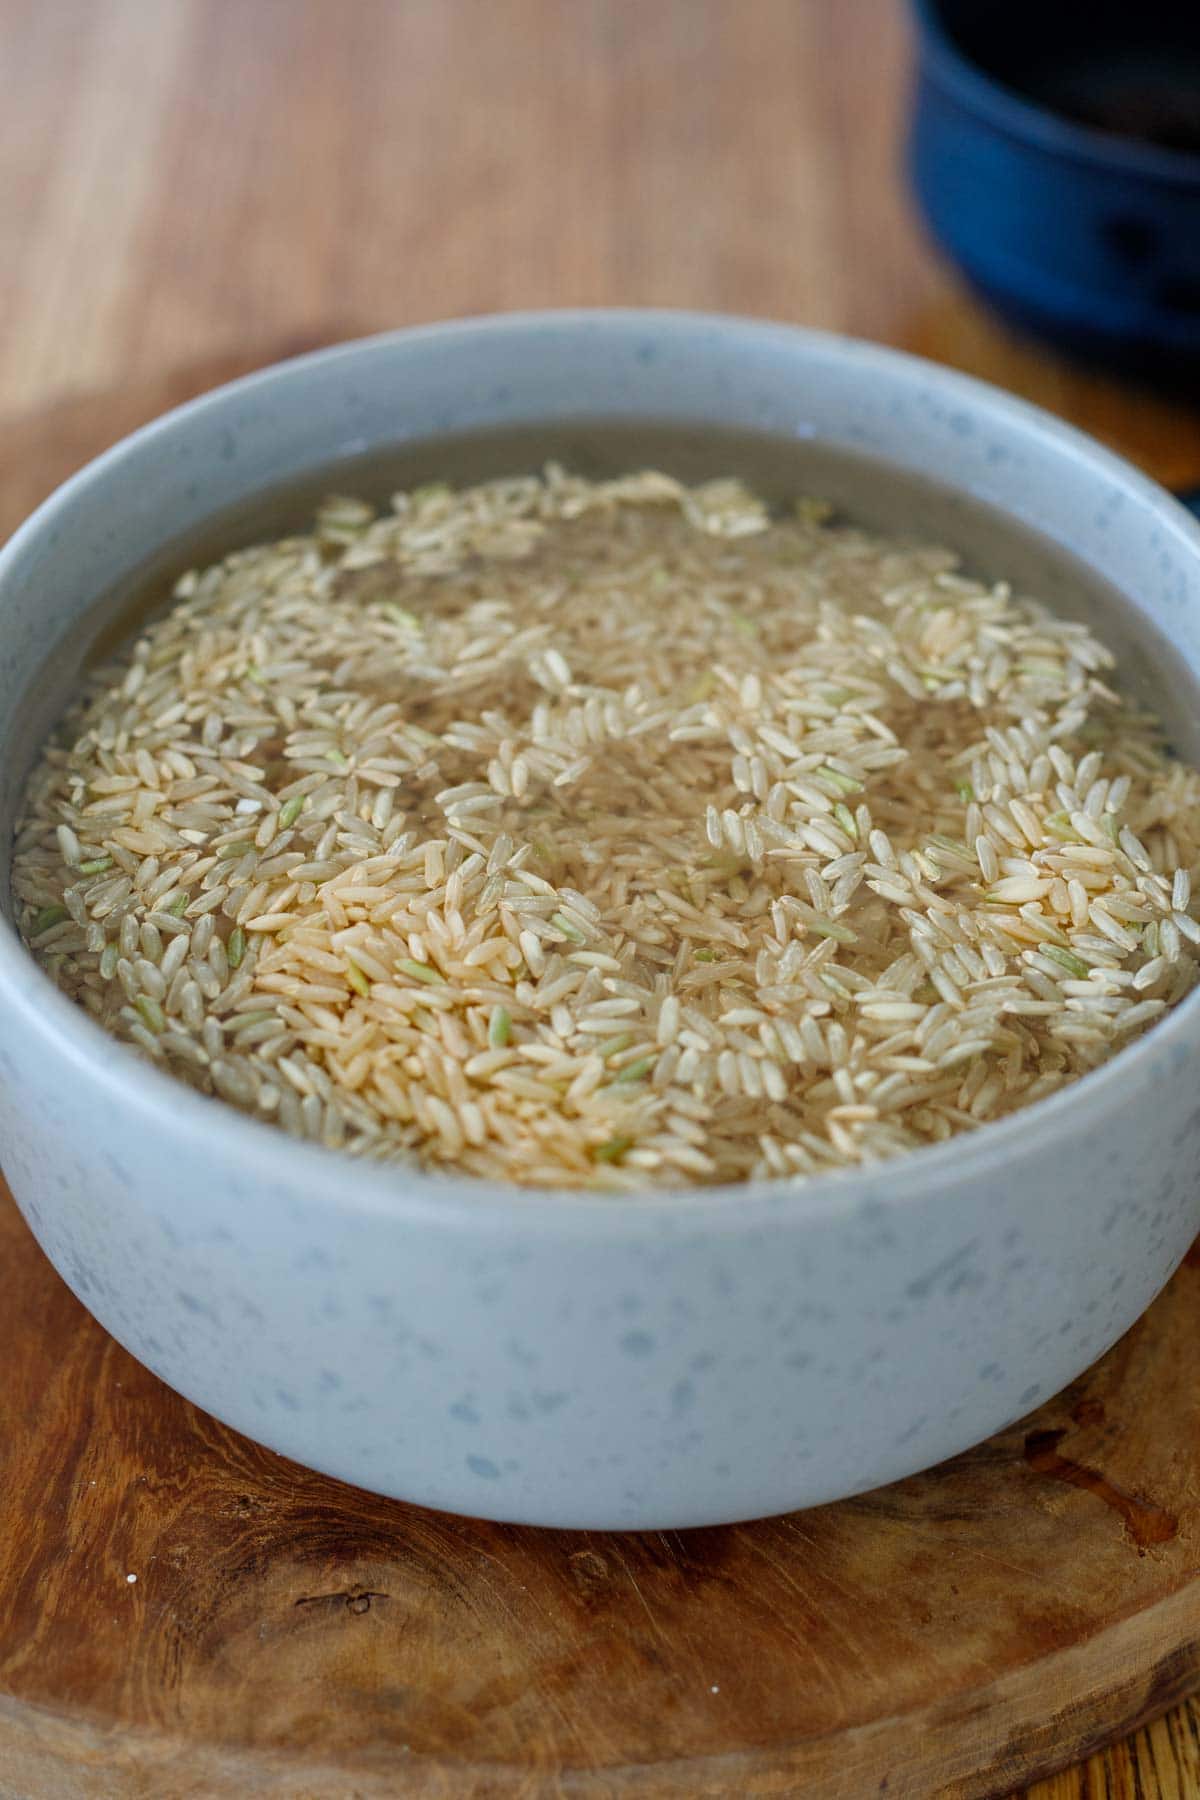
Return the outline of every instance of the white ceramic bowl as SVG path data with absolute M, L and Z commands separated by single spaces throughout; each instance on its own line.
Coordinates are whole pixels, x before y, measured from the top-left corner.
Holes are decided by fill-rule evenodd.
M 228 1423 L 297 1460 L 389 1495 L 484 1516 L 564 1526 L 677 1527 L 735 1520 L 843 1497 L 934 1463 L 989 1434 L 1055 1392 L 1112 1344 L 1161 1288 L 1200 1225 L 1199 1000 L 1193 998 L 1099 1072 L 1005 1123 L 861 1174 L 637 1199 L 535 1193 L 369 1166 L 295 1142 L 147 1069 L 56 993 L 4 922 L 0 927 L 0 1159 L 22 1210 L 54 1265 L 104 1326 L 165 1381 Z M 1149 654 L 1149 676 L 1178 707 L 1200 673 L 1200 530 L 1166 494 L 1102 448 L 1040 412 L 962 376 L 879 348 L 783 327 L 691 315 L 616 312 L 505 317 L 409 331 L 305 357 L 237 383 L 170 414 L 88 466 L 39 510 L 0 556 L 0 882 L 7 906 L 9 832 L 27 767 L 118 587 L 170 543 L 234 502 L 331 461 L 458 429 L 599 417 L 734 426 L 868 454 L 956 491 L 930 503 L 940 528 L 982 543 L 986 524 L 954 498 L 969 495 L 1069 551 L 1117 592 L 1130 644 L 1155 627 L 1174 647 Z M 876 470 L 859 476 L 863 497 L 887 489 Z

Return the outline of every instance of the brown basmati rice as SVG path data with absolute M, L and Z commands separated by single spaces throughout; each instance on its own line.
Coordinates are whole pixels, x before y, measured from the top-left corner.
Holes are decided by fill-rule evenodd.
M 892 1155 L 1013 1112 L 1096 1066 L 1187 993 L 1196 976 L 1199 776 L 1164 754 L 1152 719 L 1119 701 L 1106 680 L 1113 659 L 1084 627 L 962 574 L 949 550 L 887 542 L 829 520 L 812 502 L 779 519 L 734 480 L 688 488 L 660 473 L 592 485 L 551 466 L 543 476 L 400 494 L 385 517 L 349 498 L 327 502 L 312 535 L 243 551 L 179 581 L 173 606 L 89 682 L 32 780 L 16 844 L 14 887 L 24 939 L 57 985 L 151 1062 L 293 1133 L 347 1150 L 536 1185 L 623 1188 L 795 1176 Z

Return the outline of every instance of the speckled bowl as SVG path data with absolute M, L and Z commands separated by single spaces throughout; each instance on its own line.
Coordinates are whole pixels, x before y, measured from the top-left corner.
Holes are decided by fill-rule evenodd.
M 1105 1068 L 1014 1119 L 862 1174 L 641 1199 L 557 1196 L 376 1168 L 296 1143 L 148 1070 L 57 994 L 4 922 L 0 927 L 0 1159 L 24 1214 L 56 1268 L 105 1327 L 171 1386 L 256 1440 L 353 1483 L 439 1508 L 556 1526 L 679 1527 L 736 1520 L 843 1497 L 940 1461 L 1004 1425 L 1069 1381 L 1123 1333 L 1167 1279 L 1200 1225 L 1199 999 L 1190 1000 Z M 613 417 L 760 430 L 869 456 L 944 485 L 921 518 L 986 562 L 997 514 L 1024 527 L 1010 555 L 1044 560 L 1045 585 L 1063 584 L 1057 544 L 1117 596 L 1114 616 L 1176 717 L 1192 717 L 1200 656 L 1200 530 L 1166 494 L 1103 449 L 1044 414 L 960 375 L 875 347 L 767 324 L 685 315 L 618 312 L 507 317 L 404 332 L 271 368 L 181 409 L 124 442 L 65 484 L 0 554 L 0 887 L 7 898 L 9 833 L 24 775 L 115 589 L 170 542 L 238 499 L 341 458 L 458 428 Z M 876 463 L 843 477 L 865 505 L 889 491 Z

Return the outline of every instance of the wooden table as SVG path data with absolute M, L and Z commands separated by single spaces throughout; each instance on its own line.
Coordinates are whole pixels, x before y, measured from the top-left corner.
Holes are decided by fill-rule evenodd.
M 107 391 L 104 417 L 122 417 L 113 388 L 167 396 L 234 367 L 333 338 L 435 317 L 542 304 L 646 303 L 752 312 L 873 336 L 972 370 L 1067 414 L 1172 484 L 1200 484 L 1200 416 L 1077 370 L 1008 335 L 972 302 L 920 238 L 897 171 L 909 48 L 897 0 L 317 0 L 0 0 L 0 429 L 19 434 L 61 416 L 66 444 L 88 449 L 89 390 Z M 1039 1800 L 1180 1800 L 1200 1794 L 1200 1706 L 1189 1702 L 1105 1754 L 1030 1791 Z

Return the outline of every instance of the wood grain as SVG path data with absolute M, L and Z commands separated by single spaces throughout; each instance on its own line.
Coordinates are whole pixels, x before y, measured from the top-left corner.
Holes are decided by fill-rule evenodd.
M 622 303 L 706 307 L 776 316 L 884 339 L 971 369 L 1044 401 L 1177 483 L 1200 480 L 1200 416 L 1089 375 L 1011 338 L 973 305 L 921 238 L 898 169 L 908 74 L 907 14 L 892 0 L 432 0 L 172 0 L 163 7 L 127 0 L 0 0 L 0 243 L 21 249 L 0 259 L 0 417 L 74 393 L 221 357 L 267 356 L 281 340 L 324 333 L 334 321 L 347 336 L 424 319 L 521 306 Z
M 1102 1363 L 1036 1415 L 941 1469 L 851 1502 L 741 1528 L 629 1536 L 525 1530 L 436 1515 L 348 1489 L 260 1449 L 178 1399 L 108 1339 L 69 1296 L 6 1201 L 0 1207 L 0 1265 L 6 1270 L 5 1381 L 0 1390 L 0 1794 L 67 1796 L 432 1796 L 805 1796 L 809 1800 L 994 1795 L 1171 1705 L 1200 1674 L 1200 1393 L 1189 1367 L 1200 1319 L 1200 1257 Z
M 0 1796 L 231 1794 L 867 1793 L 882 1769 L 895 1793 L 969 1795 L 1010 1789 L 1174 1701 L 1200 1678 L 1194 1598 L 1198 1416 L 1189 1388 L 1200 1274 L 1189 1270 L 1089 1383 L 1025 1429 L 1068 1434 L 1026 1460 L 1021 1432 L 886 1495 L 767 1526 L 674 1539 L 576 1540 L 440 1519 L 349 1493 L 258 1452 L 171 1396 L 105 1339 L 47 1269 L 8 1207 L 0 1213 L 5 1381 L 0 1387 Z M 897 171 L 908 56 L 905 13 L 889 0 L 373 0 L 0 1 L 0 525 L 6 529 L 71 468 L 145 417 L 244 366 L 342 335 L 502 306 L 646 302 L 769 314 L 881 338 L 986 376 L 1072 417 L 1172 484 L 1200 484 L 1200 415 L 1078 369 L 1010 336 L 973 303 L 920 238 Z M 1040 1800 L 1183 1800 L 1200 1794 L 1200 1709 L 1187 1704 L 1033 1791 Z M 1053 1472 L 1051 1454 L 1092 1470 L 1179 1524 L 1175 1536 L 1138 1554 L 1118 1510 Z M 1013 1741 L 999 1742 L 971 1684 L 1003 1669 Z M 846 1734 L 833 1786 L 814 1786 L 824 1729 Z

